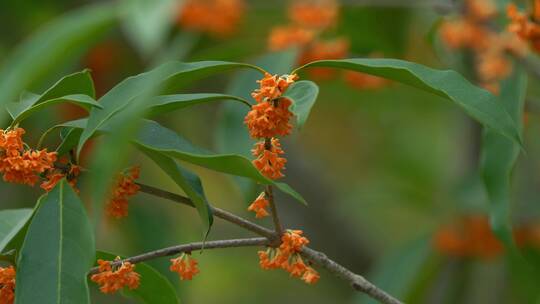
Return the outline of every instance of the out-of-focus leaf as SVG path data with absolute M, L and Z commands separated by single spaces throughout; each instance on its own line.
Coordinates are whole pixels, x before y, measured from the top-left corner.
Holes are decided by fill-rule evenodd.
M 88 287 L 86 277 L 88 271 L 94 262 L 95 248 L 92 230 L 82 203 L 79 198 L 65 180 L 61 180 L 55 188 L 44 197 L 29 226 L 17 263 L 16 290 L 15 303 L 19 304 L 30 303 L 90 303 Z
M 150 66 L 158 66 L 158 65 L 168 61 L 177 60 L 182 61 L 186 59 L 190 52 L 196 45 L 199 40 L 199 34 L 192 32 L 183 31 L 178 33 L 166 48 L 162 50 L 159 54 L 154 57 Z
M 144 148 L 140 145 L 140 150 L 156 163 L 186 194 L 191 200 L 196 208 L 205 228 L 205 232 L 208 233 L 213 223 L 213 216 L 208 202 L 204 194 L 201 182 L 198 176 L 182 167 L 173 159 L 165 155 L 149 149 Z
M 375 285 L 396 297 L 403 300 L 415 285 L 416 280 L 419 278 L 423 268 L 426 264 L 431 252 L 430 239 L 425 236 L 420 239 L 416 239 L 400 247 L 394 251 L 382 257 L 377 263 L 372 273 L 368 277 Z M 364 295 L 358 296 L 358 303 L 377 303 L 376 301 Z
M 254 142 L 250 137 L 248 131 L 243 123 L 245 115 L 248 114 L 246 110 L 233 104 L 228 103 L 222 105 L 221 112 L 221 117 L 215 134 L 214 141 L 217 151 L 221 153 L 236 153 L 248 157 L 252 157 L 250 152 Z M 256 60 L 255 64 L 263 68 L 273 74 L 285 74 L 290 72 L 294 66 L 298 55 L 296 50 L 290 50 L 281 52 L 269 53 Z M 259 86 L 256 81 L 261 79 L 261 75 L 257 72 L 252 70 L 245 70 L 237 73 L 232 79 L 227 89 L 227 93 L 234 96 L 238 96 L 247 100 L 251 100 L 251 92 Z M 246 199 L 251 199 L 255 188 L 252 181 L 244 178 L 236 177 L 235 179 Z
M 62 16 L 42 28 L 17 48 L 4 60 L 4 64 L 0 69 L 0 103 L 10 102 L 15 100 L 20 93 L 41 80 L 52 72 L 59 68 L 59 60 L 65 61 L 71 58 L 76 58 L 98 39 L 98 37 L 111 27 L 115 20 L 116 8 L 115 2 L 85 7 Z
M 280 190 L 294 198 L 301 203 L 306 204 L 305 200 L 287 184 L 268 179 L 261 174 L 246 157 L 235 154 L 216 154 L 207 150 L 197 147 L 175 132 L 162 126 L 155 121 L 147 120 L 143 120 L 140 127 L 138 135 L 132 141 L 135 145 L 164 154 L 171 157 L 213 170 L 237 176 L 247 177 L 254 181 L 264 185 L 274 185 Z M 55 127 L 84 128 L 87 122 L 86 118 L 64 123 Z M 111 132 L 103 127 L 99 132 Z
M 222 100 L 228 100 L 240 102 L 250 107 L 251 106 L 249 102 L 242 98 L 230 95 L 218 94 L 199 93 L 197 94 L 185 94 L 165 95 L 157 96 L 149 102 L 150 106 L 149 114 L 154 115 L 158 114 L 172 111 L 186 107 L 203 103 Z
M 87 125 L 81 136 L 78 147 L 78 154 L 79 154 L 85 142 L 101 127 L 107 125 L 108 121 L 120 111 L 125 111 L 129 107 L 131 112 L 134 100 L 149 97 L 159 88 L 165 85 L 166 82 L 173 82 L 180 79 L 188 79 L 192 80 L 198 78 L 236 68 L 257 68 L 248 64 L 217 61 L 203 61 L 191 63 L 173 62 L 162 65 L 148 72 L 127 78 L 98 100 L 104 109 L 93 109 L 90 114 Z
M 122 293 L 122 295 L 132 298 L 136 298 L 140 300 L 144 303 L 153 304 L 176 304 L 180 303 L 174 288 L 170 282 L 165 277 L 152 267 L 145 263 L 137 263 L 135 267 L 135 271 L 140 274 L 141 278 L 139 287 L 133 290 L 125 289 Z M 101 251 L 96 251 L 96 259 L 99 259 L 111 261 L 115 259 L 118 255 L 113 254 Z
M 309 116 L 311 109 L 315 103 L 318 95 L 319 89 L 315 83 L 311 81 L 300 81 L 295 83 L 289 88 L 287 90 L 283 96 L 293 101 L 291 108 L 291 111 L 295 114 L 298 129 L 301 129 L 307 120 Z
M 310 67 L 332 67 L 352 70 L 397 81 L 421 89 L 452 101 L 458 105 L 470 116 L 486 126 L 521 144 L 521 137 L 516 123 L 494 95 L 483 89 L 476 87 L 455 71 L 449 70 L 437 70 L 416 63 L 394 59 L 374 59 L 356 58 L 354 59 L 332 60 L 322 60 L 309 63 L 296 70 L 300 70 Z
M 8 103 L 6 107 L 8 112 L 14 120 L 13 125 L 21 121 L 30 115 L 43 108 L 64 101 L 71 102 L 78 104 L 87 109 L 93 106 L 100 107 L 94 99 L 95 93 L 93 81 L 88 70 L 79 72 L 68 75 L 62 78 L 42 94 L 40 95 L 29 93 L 27 92 L 23 94 L 18 102 L 14 102 Z
M 169 32 L 180 7 L 181 1 L 171 0 L 128 0 L 122 2 L 121 7 L 123 25 L 123 29 L 127 36 L 133 43 L 138 51 L 144 56 L 147 57 L 162 47 L 166 40 Z
M 0 253 L 4 254 L 6 248 L 25 226 L 29 220 L 32 215 L 32 209 L 14 209 L 10 210 L 4 210 L 0 211 Z
M 513 169 L 520 152 L 520 147 L 514 142 L 491 129 L 485 129 L 483 136 L 483 143 L 481 159 L 482 174 L 484 182 L 491 205 L 490 208 L 490 217 L 492 228 L 496 235 L 506 244 L 511 246 L 512 242 L 512 229 L 510 221 L 511 191 L 511 177 Z M 520 134 L 523 128 L 523 114 L 527 85 L 527 75 L 522 66 L 516 65 L 514 69 L 513 75 L 502 83 L 500 99 L 503 105 L 510 114 L 518 127 Z

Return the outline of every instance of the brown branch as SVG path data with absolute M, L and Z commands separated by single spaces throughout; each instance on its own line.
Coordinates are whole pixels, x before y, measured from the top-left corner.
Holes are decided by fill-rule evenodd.
M 216 207 L 211 206 L 210 208 L 214 216 L 225 220 L 244 228 L 257 234 L 268 238 L 272 240 L 276 239 L 275 235 L 273 231 L 244 219 L 243 218 L 224 210 Z M 195 207 L 193 203 L 189 198 L 144 184 L 138 183 L 136 184 L 140 186 L 140 191 L 145 193 L 176 202 L 192 207 Z
M 266 195 L 267 195 L 270 206 L 272 219 L 273 220 L 276 238 L 280 239 L 283 233 L 283 228 L 280 221 L 278 214 L 277 209 L 274 198 L 272 186 L 268 185 L 265 190 Z
M 253 238 L 239 239 L 223 240 L 203 242 L 199 242 L 180 245 L 164 248 L 139 255 L 116 261 L 111 263 L 112 266 L 118 266 L 125 262 L 129 262 L 134 264 L 157 258 L 176 255 L 180 253 L 188 253 L 192 251 L 223 248 L 245 247 L 256 246 L 264 246 L 269 244 L 269 240 L 264 237 L 259 238 Z M 89 275 L 94 274 L 99 272 L 99 268 L 95 267 L 90 270 Z
M 329 258 L 323 253 L 304 246 L 301 253 L 304 257 L 319 266 L 328 270 L 329 272 L 351 284 L 352 288 L 356 290 L 364 293 L 384 304 L 401 304 L 401 302 L 384 291 L 380 289 L 360 275 L 356 274 Z M 266 238 L 245 239 L 244 242 L 249 243 L 242 246 L 254 246 L 259 245 L 274 246 L 279 241 L 273 231 L 261 226 L 221 209 L 215 207 L 211 207 L 214 215 L 251 231 Z M 126 259 L 124 260 L 136 263 L 145 260 L 175 254 L 181 252 L 186 252 L 194 250 L 199 250 L 203 247 L 202 243 L 192 243 L 194 244 L 181 245 L 173 247 L 167 248 Z M 167 199 L 189 206 L 194 207 L 192 201 L 188 198 L 157 188 L 142 184 L 138 184 L 141 192 Z M 215 247 L 216 242 L 224 242 L 222 241 L 211 241 L 205 243 L 204 249 L 221 248 L 226 247 Z M 176 253 L 166 254 L 168 250 L 172 250 Z M 174 250 L 184 249 L 184 251 L 174 251 Z M 199 247 L 188 247 L 195 245 Z M 231 247 L 241 247 L 239 246 L 228 246 Z M 251 240 L 254 244 L 246 240 Z M 230 240 L 234 242 L 239 240 Z
M 367 280 L 362 276 L 354 273 L 348 269 L 327 257 L 324 253 L 305 247 L 302 249 L 301 255 L 315 264 L 326 269 L 336 276 L 350 283 L 353 289 L 362 292 L 379 301 L 386 304 L 401 304 L 402 302 L 393 297 Z

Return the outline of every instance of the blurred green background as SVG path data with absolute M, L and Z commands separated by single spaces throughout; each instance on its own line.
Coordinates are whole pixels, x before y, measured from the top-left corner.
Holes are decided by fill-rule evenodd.
M 502 253 L 491 258 L 453 256 L 437 250 L 434 244 L 434 235 L 444 226 L 471 214 L 481 216 L 486 213 L 487 203 L 479 172 L 480 127 L 450 102 L 406 86 L 393 84 L 374 90 L 359 90 L 344 83 L 341 77 L 320 82 L 320 96 L 304 129 L 283 141 L 288 160 L 285 181 L 305 197 L 310 206 L 301 206 L 281 193 L 277 195 L 279 211 L 286 226 L 304 230 L 314 248 L 326 252 L 328 256 L 379 284 L 385 290 L 409 303 L 532 303 L 519 287 L 522 279 Z M 92 69 L 98 93 L 102 94 L 124 78 L 144 71 L 166 60 L 224 60 L 251 62 L 266 54 L 266 39 L 272 27 L 286 23 L 286 1 L 249 0 L 242 22 L 232 37 L 222 38 L 186 31 L 176 24 L 170 1 L 67 1 L 53 0 L 31 1 L 2 0 L 0 9 L 0 75 L 22 74 L 28 80 L 20 87 L 39 93 L 63 75 L 86 68 Z M 309 286 L 281 271 L 262 271 L 258 265 L 257 249 L 207 250 L 193 255 L 200 261 L 201 274 L 192 281 L 179 282 L 177 275 L 168 271 L 168 259 L 162 259 L 150 262 L 173 282 L 183 303 L 371 303 L 368 299 L 355 292 L 345 283 L 322 270 L 317 286 Z M 405 0 L 382 6 L 378 1 L 349 1 L 342 5 L 339 24 L 326 35 L 346 37 L 351 41 L 351 56 L 368 56 L 373 53 L 418 62 L 432 67 L 460 69 L 451 55 L 443 52 L 433 33 L 440 16 L 427 1 Z M 140 193 L 130 202 L 130 216 L 122 220 L 106 220 L 97 236 L 98 248 L 128 256 L 167 246 L 201 240 L 201 225 L 194 210 Z M 530 79 L 529 117 L 525 132 L 525 154 L 521 155 L 514 176 L 513 223 L 534 226 L 539 216 L 540 157 L 540 121 L 538 114 L 540 95 L 536 80 Z M 246 132 L 240 120 L 230 122 L 231 106 L 222 103 L 194 107 L 158 117 L 160 121 L 200 146 L 217 151 L 231 149 L 244 154 L 250 152 L 230 143 L 243 142 L 229 128 Z M 68 14 L 75 14 L 97 5 L 96 15 L 118 10 L 113 18 L 105 17 L 95 29 L 82 34 L 52 57 L 44 57 L 39 69 L 11 71 L 17 48 L 27 42 L 33 34 Z M 188 166 L 201 176 L 207 196 L 212 204 L 249 218 L 254 216 L 245 210 L 257 193 L 247 191 L 246 182 L 201 168 Z M 34 145 L 42 131 L 54 124 L 78 116 L 70 107 L 56 107 L 25 123 L 26 141 Z M 33 206 L 41 190 L 0 182 L 0 199 L 3 209 Z M 145 157 L 133 153 L 132 164 L 142 164 L 142 182 L 181 193 L 174 183 Z M 211 93 L 229 91 L 238 72 L 196 82 L 187 91 Z M 217 218 L 208 239 L 241 237 L 251 235 Z M 94 291 L 95 303 L 133 303 L 118 296 L 105 296 Z M 35 44 L 37 55 L 52 47 L 45 40 Z M 534 261 L 540 262 L 535 248 L 527 252 Z

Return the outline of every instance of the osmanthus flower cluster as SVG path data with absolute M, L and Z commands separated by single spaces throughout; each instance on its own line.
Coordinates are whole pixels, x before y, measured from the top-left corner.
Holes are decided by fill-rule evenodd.
M 259 140 L 252 149 L 252 153 L 256 158 L 253 162 L 254 166 L 266 177 L 274 180 L 283 177 L 282 169 L 285 170 L 286 159 L 281 157 L 284 153 L 281 147 L 279 140 L 276 136 L 285 136 L 291 133 L 292 127 L 289 121 L 293 115 L 289 108 L 292 103 L 289 99 L 282 97 L 287 89 L 298 77 L 295 75 L 283 75 L 281 76 L 265 73 L 263 79 L 259 80 L 259 88 L 252 93 L 252 97 L 255 99 L 256 103 L 246 115 L 244 121 L 249 131 L 250 136 L 254 139 Z M 268 204 L 264 191 L 249 208 L 249 210 L 256 212 L 258 218 L 269 215 L 264 209 Z
M 443 23 L 440 29 L 441 38 L 449 48 L 456 49 L 465 49 L 469 50 L 474 54 L 475 60 L 475 69 L 480 85 L 489 90 L 493 93 L 498 94 L 499 90 L 499 82 L 506 77 L 512 72 L 513 65 L 511 60 L 508 55 L 523 56 L 527 53 L 527 46 L 512 32 L 498 32 L 494 30 L 495 26 L 495 19 L 498 15 L 497 7 L 492 0 L 466 0 L 463 15 L 453 19 L 447 20 Z
M 535 0 L 534 5 L 530 13 L 526 12 L 520 12 L 516 5 L 514 3 L 510 3 L 507 8 L 507 13 L 510 23 L 508 26 L 508 31 L 516 34 L 524 41 L 529 43 L 532 48 L 537 52 L 540 53 L 540 0 Z
M 308 284 L 313 284 L 317 282 L 320 277 L 318 273 L 303 260 L 300 254 L 303 247 L 310 242 L 307 238 L 302 236 L 303 232 L 299 230 L 288 230 L 281 236 L 281 243 L 278 248 L 268 247 L 266 251 L 259 251 L 260 264 L 261 268 L 266 270 L 277 269 L 282 269 L 290 273 L 291 276 L 300 278 Z
M 130 289 L 135 289 L 139 287 L 140 283 L 140 275 L 135 270 L 135 265 L 129 262 L 124 261 L 118 266 L 113 267 L 112 262 L 100 259 L 98 260 L 99 268 L 99 273 L 92 275 L 91 280 L 100 286 L 100 291 L 107 294 L 114 293 L 126 287 Z M 117 261 L 121 259 L 118 256 Z
M 229 36 L 235 32 L 244 14 L 245 8 L 245 4 L 243 0 L 189 0 L 183 2 L 179 7 L 178 24 L 185 29 L 210 34 L 219 37 Z
M 106 213 L 110 216 L 119 219 L 128 216 L 128 206 L 129 202 L 128 199 L 138 193 L 140 187 L 135 181 L 139 178 L 140 174 L 140 167 L 136 166 L 131 168 L 125 173 L 120 173 L 117 177 L 115 185 L 111 192 L 109 200 L 106 205 Z
M 21 128 L 15 128 L 10 130 L 0 130 L 0 173 L 2 173 L 4 181 L 8 182 L 28 185 L 33 186 L 42 179 L 43 175 L 54 168 L 54 164 L 57 159 L 57 152 L 47 152 L 47 150 L 38 150 L 26 149 L 27 145 L 23 142 L 22 137 L 25 133 L 25 130 Z
M 15 269 L 12 265 L 7 267 L 0 267 L 0 304 L 10 304 L 14 302 L 15 294 L 15 286 L 16 280 L 15 282 L 16 273 Z
M 183 253 L 178 257 L 170 260 L 171 262 L 170 271 L 178 273 L 181 280 L 192 280 L 193 277 L 199 273 L 198 263 L 195 259 L 191 257 L 191 254 L 187 253 Z

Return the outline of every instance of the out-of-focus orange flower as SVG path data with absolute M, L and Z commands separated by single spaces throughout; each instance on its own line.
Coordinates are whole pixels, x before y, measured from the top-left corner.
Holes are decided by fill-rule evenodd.
M 277 138 L 271 138 L 269 147 L 266 147 L 266 143 L 264 142 L 257 143 L 252 151 L 253 155 L 257 158 L 253 162 L 254 166 L 265 176 L 271 179 L 278 179 L 284 176 L 281 170 L 285 169 L 285 165 L 287 161 L 285 158 L 279 156 L 285 153 L 281 148 L 281 144 Z
M 512 3 L 507 6 L 507 15 L 510 19 L 510 23 L 508 26 L 508 31 L 516 34 L 522 39 L 529 42 L 531 46 L 536 52 L 540 52 L 540 24 L 536 23 L 534 20 L 530 20 L 529 16 L 525 13 L 520 12 L 515 4 Z M 535 2 L 535 7 L 532 16 L 538 22 L 538 15 L 536 15 L 540 10 L 538 2 Z
M 0 267 L 0 304 L 11 304 L 14 302 L 15 292 L 15 287 L 16 279 L 15 281 L 16 273 L 15 269 L 12 265 L 8 267 Z
M 484 21 L 496 17 L 498 13 L 496 4 L 491 0 L 467 0 L 466 2 L 468 15 L 475 20 L 480 21 Z
M 452 256 L 463 257 L 493 258 L 501 254 L 504 248 L 501 243 L 492 232 L 488 218 L 484 216 L 469 216 L 463 218 L 457 223 L 441 227 L 435 235 L 434 242 L 435 248 L 442 253 Z
M 304 47 L 313 42 L 315 37 L 315 33 L 313 30 L 300 27 L 293 25 L 288 26 L 278 26 L 273 28 L 268 38 L 268 46 L 269 50 L 274 51 L 284 50 L 293 47 Z
M 266 209 L 269 205 L 269 201 L 267 200 L 265 196 L 265 192 L 261 192 L 259 195 L 248 208 L 249 211 L 251 211 L 255 212 L 256 216 L 256 218 L 260 218 L 265 217 L 269 215 L 268 211 Z
M 344 78 L 346 83 L 355 88 L 360 89 L 378 89 L 382 87 L 387 86 L 390 82 L 389 80 L 379 77 L 359 72 L 351 71 L 344 71 Z
M 475 23 L 468 19 L 457 19 L 455 20 L 445 21 L 440 28 L 441 37 L 447 46 L 454 49 L 461 48 L 484 49 L 490 46 L 490 42 L 493 34 L 488 29 L 481 25 Z
M 177 23 L 186 29 L 196 31 L 208 33 L 215 36 L 222 37 L 233 34 L 236 30 L 244 14 L 245 8 L 245 3 L 241 0 L 189 0 L 179 7 L 180 12 Z
M 117 219 L 128 216 L 128 198 L 138 193 L 140 187 L 134 181 L 139 178 L 140 172 L 140 168 L 137 166 L 131 168 L 127 174 L 120 174 L 117 180 L 115 187 L 112 192 L 111 198 L 107 204 L 106 209 L 107 214 Z
M 318 60 L 325 60 L 346 58 L 349 51 L 349 41 L 345 37 L 327 41 L 317 41 L 310 45 L 301 55 L 300 63 L 303 64 Z M 332 78 L 336 73 L 335 69 L 327 68 L 313 68 L 308 70 L 309 75 L 320 80 Z
M 339 13 L 339 7 L 337 1 L 333 0 L 294 0 L 289 7 L 288 15 L 292 22 L 302 27 L 315 29 L 318 30 L 323 30 L 336 24 Z
M 182 255 L 177 258 L 170 260 L 171 262 L 170 270 L 179 274 L 181 280 L 192 280 L 192 278 L 200 272 L 198 268 L 198 262 L 188 254 L 183 253 Z
M 121 266 L 116 269 L 113 269 L 111 262 L 99 259 L 98 261 L 99 267 L 99 273 L 92 275 L 91 280 L 99 285 L 100 285 L 100 291 L 107 294 L 115 292 L 125 287 L 127 287 L 132 290 L 137 288 L 140 284 L 140 275 L 134 271 L 135 265 L 128 262 L 122 262 Z M 118 256 L 116 260 L 120 259 Z

